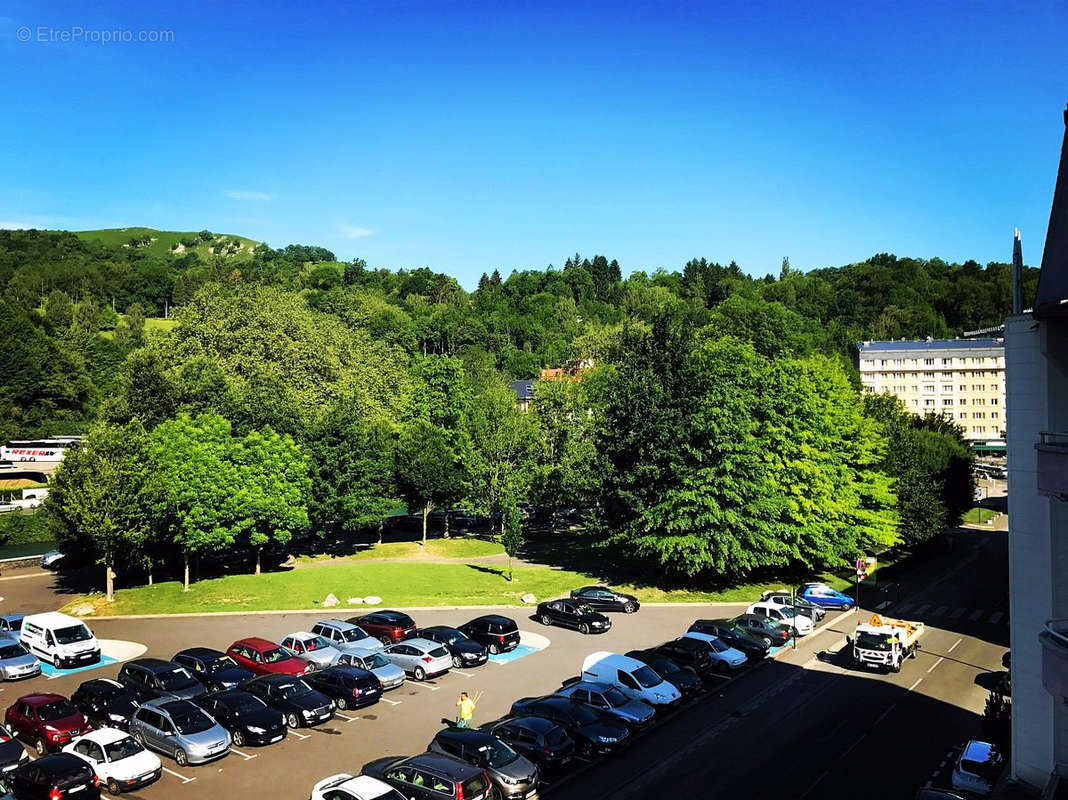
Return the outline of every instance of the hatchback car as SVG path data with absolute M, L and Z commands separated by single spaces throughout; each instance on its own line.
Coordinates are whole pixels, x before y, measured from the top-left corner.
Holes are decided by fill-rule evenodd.
M 282 713 L 288 726 L 293 729 L 304 726 L 312 726 L 329 721 L 334 715 L 335 703 L 325 695 L 312 687 L 299 677 L 279 675 L 270 675 L 257 678 L 245 684 L 243 688 L 260 698 L 266 704 Z
M 832 588 L 824 583 L 811 582 L 803 584 L 798 588 L 797 594 L 804 599 L 823 608 L 830 608 L 847 611 L 855 607 L 855 602 L 852 597 Z
M 12 634 L 17 638 L 19 632 L 21 628 L 22 621 L 25 615 L 23 614 L 9 614 L 0 616 L 0 634 Z
M 87 719 L 69 700 L 59 694 L 40 693 L 26 695 L 20 698 L 6 710 L 5 722 L 9 730 L 16 736 L 32 744 L 38 755 L 56 751 L 76 737 L 88 732 L 91 728 Z
M 624 613 L 633 613 L 640 609 L 640 604 L 637 598 L 632 595 L 616 592 L 605 586 L 587 586 L 576 590 L 572 590 L 570 594 L 571 599 L 587 605 L 596 611 L 620 611 Z
M 206 763 L 225 756 L 230 752 L 231 738 L 229 732 L 193 702 L 186 700 L 161 699 L 148 701 L 136 710 L 130 724 L 131 734 L 140 744 L 169 756 L 180 766 Z
M 339 666 L 347 665 L 370 671 L 378 678 L 385 692 L 403 685 L 406 676 L 404 670 L 397 666 L 381 651 L 365 651 L 354 650 L 343 652 L 338 661 Z
M 259 746 L 273 744 L 285 738 L 287 734 L 287 727 L 282 713 L 278 710 L 270 707 L 256 695 L 240 689 L 233 689 L 196 698 L 196 704 L 205 710 L 210 716 L 230 733 L 234 745 L 241 748 L 247 744 Z
M 206 687 L 183 667 L 172 662 L 154 658 L 142 658 L 123 663 L 118 675 L 118 681 L 142 702 L 158 698 L 193 699 L 206 693 Z
M 361 627 L 369 634 L 376 637 L 384 646 L 401 641 L 404 637 L 416 629 L 415 621 L 409 616 L 401 612 L 390 610 L 380 610 L 358 617 L 351 618 L 347 621 Z
M 995 746 L 985 742 L 972 740 L 966 743 L 954 766 L 951 779 L 951 785 L 954 790 L 977 796 L 987 796 L 991 791 L 1004 766 L 1004 759 Z
M 292 655 L 308 664 L 312 670 L 321 670 L 334 664 L 341 653 L 340 649 L 335 648 L 330 640 L 323 636 L 306 632 L 297 632 L 288 635 L 281 640 L 282 647 Z
M 509 652 L 517 648 L 520 643 L 520 635 L 517 624 L 513 619 L 500 615 L 491 614 L 478 617 L 457 627 L 466 635 L 486 648 L 490 654 Z
M 588 759 L 616 752 L 629 742 L 629 728 L 607 715 L 559 696 L 550 696 L 522 698 L 512 704 L 509 716 L 537 716 L 550 720 L 563 728 L 574 741 L 580 755 Z
M 351 666 L 336 665 L 307 675 L 304 679 L 310 686 L 333 700 L 339 709 L 358 709 L 377 703 L 382 695 L 382 685 L 374 674 L 366 670 Z
M 340 773 L 318 781 L 313 787 L 309 800 L 408 800 L 387 783 L 367 775 L 353 776 L 347 773 Z
M 584 634 L 607 632 L 611 627 L 611 621 L 604 615 L 595 611 L 587 605 L 568 599 L 541 602 L 537 608 L 537 617 L 543 625 L 555 625 L 574 629 Z
M 782 646 L 789 642 L 792 634 L 792 628 L 786 626 L 773 619 L 763 616 L 748 613 L 733 617 L 730 621 L 742 629 L 758 637 L 770 646 Z
M 128 730 L 129 721 L 140 702 L 134 694 L 119 682 L 110 679 L 98 678 L 83 682 L 73 694 L 71 698 L 72 703 L 82 712 L 93 726 L 117 728 Z
M 19 680 L 39 675 L 41 671 L 41 665 L 39 660 L 27 650 L 25 646 L 15 638 L 8 636 L 0 636 L 0 677 L 4 680 Z
M 670 658 L 653 650 L 628 651 L 625 655 L 649 666 L 666 681 L 676 687 L 684 697 L 691 697 L 701 693 L 703 689 L 703 682 L 694 669 L 680 665 Z
M 387 757 L 370 762 L 363 767 L 363 774 L 379 779 L 397 789 L 403 796 L 412 800 L 442 800 L 447 797 L 468 800 L 490 800 L 493 796 L 493 787 L 485 771 L 451 757 L 429 752 L 407 757 Z
M 393 663 L 415 679 L 421 681 L 448 672 L 452 665 L 452 657 L 444 647 L 436 642 L 422 639 L 410 639 L 386 647 L 384 653 Z
M 22 800 L 67 800 L 75 798 L 79 800 L 100 800 L 99 780 L 92 769 L 83 759 L 68 753 L 57 753 L 24 763 L 11 774 L 9 781 L 14 796 Z
M 544 771 L 556 770 L 568 765 L 574 756 L 575 743 L 563 728 L 551 720 L 535 716 L 521 716 L 494 723 L 489 729 L 491 733 L 536 764 Z
M 276 643 L 257 637 L 251 637 L 233 642 L 226 653 L 239 665 L 258 675 L 284 674 L 299 676 L 311 670 L 308 664 L 292 655 Z
M 112 728 L 103 728 L 84 735 L 64 747 L 62 751 L 80 757 L 92 768 L 100 783 L 106 785 L 110 794 L 115 795 L 149 785 L 159 779 L 162 773 L 162 764 L 159 758 L 148 750 L 124 731 Z
M 211 692 L 226 691 L 255 676 L 253 672 L 237 665 L 234 659 L 220 651 L 204 647 L 194 647 L 176 653 L 172 659 L 173 662 L 185 668 Z
M 411 634 L 409 638 L 420 638 L 440 643 L 450 652 L 454 668 L 482 666 L 488 661 L 487 648 L 459 629 L 445 626 L 434 626 L 426 628 L 418 628 Z
M 747 613 L 766 617 L 790 628 L 799 638 L 810 634 L 814 628 L 812 621 L 809 617 L 798 614 L 792 607 L 782 606 L 768 602 L 760 602 L 749 605 Z
M 736 672 L 745 667 L 748 661 L 744 653 L 732 647 L 714 635 L 697 632 L 688 632 L 681 638 L 692 638 L 706 643 L 710 649 L 710 655 L 717 671 L 724 675 Z
M 555 694 L 605 713 L 634 729 L 642 728 L 653 720 L 655 712 L 651 706 L 643 701 L 629 698 L 618 688 L 609 684 L 590 681 L 578 681 L 558 690 Z
M 689 632 L 706 633 L 717 637 L 730 646 L 744 653 L 751 663 L 762 661 L 768 654 L 770 647 L 763 639 L 745 630 L 728 620 L 697 620 L 688 628 Z
M 334 619 L 318 621 L 311 629 L 312 633 L 323 636 L 331 641 L 332 645 L 343 652 L 354 650 L 377 650 L 383 648 L 383 643 L 354 623 Z
M 506 800 L 519 800 L 536 795 L 539 779 L 538 767 L 506 743 L 487 732 L 468 728 L 448 727 L 438 732 L 428 746 L 428 751 L 442 753 L 453 757 L 484 770 L 497 790 L 498 795 Z
M 29 760 L 29 756 L 21 742 L 14 738 L 6 728 L 0 725 L 0 773 L 5 774 L 13 770 L 22 763 Z
M 704 643 L 683 637 L 663 644 L 655 648 L 654 651 L 670 659 L 680 665 L 692 669 L 700 678 L 705 678 L 714 672 L 715 668 L 708 646 Z
M 798 595 L 784 590 L 778 590 L 761 593 L 761 602 L 769 602 L 779 605 L 793 608 L 796 613 L 808 617 L 815 623 L 820 622 L 826 615 L 826 609 Z

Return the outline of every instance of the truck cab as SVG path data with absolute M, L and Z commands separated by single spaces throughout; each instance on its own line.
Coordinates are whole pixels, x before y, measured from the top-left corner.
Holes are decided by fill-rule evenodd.
M 874 615 L 866 622 L 858 622 L 852 644 L 854 660 L 861 665 L 875 669 L 884 668 L 892 672 L 899 672 L 904 658 L 915 657 L 915 651 L 919 648 L 918 640 L 924 629 L 923 623 L 892 619 Z

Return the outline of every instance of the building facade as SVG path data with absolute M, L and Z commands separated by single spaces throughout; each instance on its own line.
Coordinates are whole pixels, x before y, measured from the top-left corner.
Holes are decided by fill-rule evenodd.
M 891 393 L 898 397 L 909 412 L 917 415 L 938 414 L 954 421 L 963 429 L 967 439 L 974 441 L 1001 440 L 1005 434 L 1005 351 L 1002 339 L 969 339 L 937 340 L 929 339 L 922 341 L 865 341 L 857 344 L 856 364 L 864 390 L 873 393 Z

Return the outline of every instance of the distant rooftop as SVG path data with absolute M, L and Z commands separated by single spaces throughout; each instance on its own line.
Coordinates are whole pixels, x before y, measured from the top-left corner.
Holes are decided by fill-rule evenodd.
M 511 388 L 516 395 L 518 400 L 523 401 L 528 401 L 533 399 L 533 381 L 529 380 L 521 380 L 511 382 Z
M 1002 339 L 988 338 L 981 339 L 917 340 L 891 341 L 869 341 L 857 343 L 858 349 L 863 352 L 881 352 L 907 350 L 983 349 L 1000 348 L 1004 347 Z

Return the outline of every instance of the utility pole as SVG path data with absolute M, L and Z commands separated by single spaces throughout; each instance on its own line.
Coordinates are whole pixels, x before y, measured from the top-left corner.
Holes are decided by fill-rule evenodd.
M 794 612 L 796 620 L 797 611 L 796 602 L 796 588 L 791 586 L 791 608 Z M 797 647 L 797 629 L 796 622 L 794 622 L 794 629 L 792 639 L 792 649 L 796 651 Z

